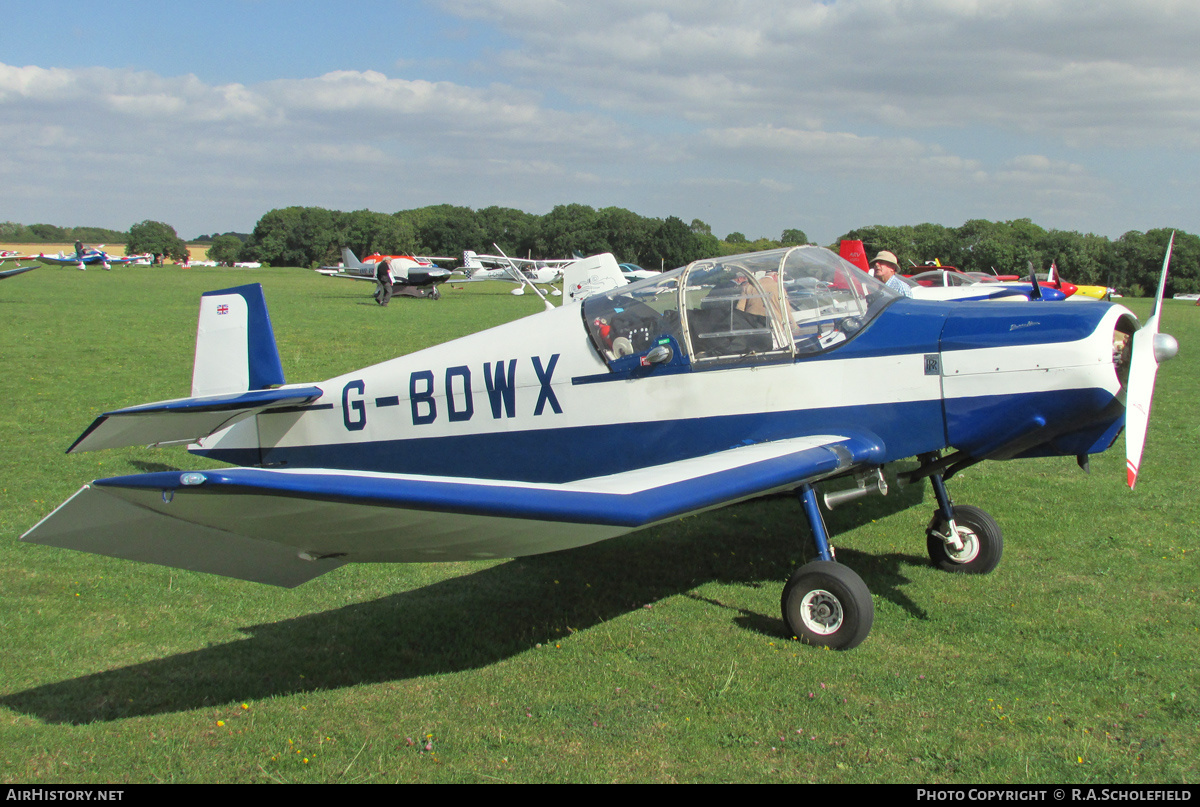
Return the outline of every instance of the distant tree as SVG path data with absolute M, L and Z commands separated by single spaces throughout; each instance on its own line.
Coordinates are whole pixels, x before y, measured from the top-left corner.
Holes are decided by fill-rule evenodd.
M 779 241 L 780 246 L 785 246 L 804 245 L 808 244 L 808 240 L 807 236 L 802 230 L 793 228 L 791 229 L 785 229 L 782 234 Z
M 231 265 L 238 260 L 240 251 L 243 245 L 241 240 L 233 235 L 220 235 L 212 238 L 212 245 L 205 253 L 207 258 L 222 264 Z
M 319 258 L 323 263 L 331 263 L 340 258 L 340 247 L 349 247 L 360 259 L 373 253 L 396 254 L 416 252 L 416 236 L 411 223 L 391 215 L 364 210 L 347 213 L 338 213 L 334 215 L 336 231 L 336 237 L 329 245 L 330 252 Z
M 161 254 L 178 261 L 185 260 L 188 256 L 187 245 L 177 234 L 175 229 L 167 223 L 146 220 L 132 226 L 127 234 L 125 251 L 127 255 L 146 253 Z
M 534 248 L 538 227 L 538 216 L 515 209 L 496 206 L 491 206 L 478 210 L 475 215 L 477 225 L 482 232 L 478 246 L 466 247 L 478 251 L 492 251 L 492 244 L 499 245 L 508 255 L 524 255 Z
M 22 243 L 31 242 L 37 240 L 31 230 L 26 225 L 10 221 L 0 222 L 0 241 L 8 243 Z
M 34 234 L 37 240 L 45 242 L 56 242 L 68 240 L 68 234 L 65 229 L 54 225 L 44 224 L 34 224 L 29 226 L 29 230 Z
M 643 265 L 652 268 L 660 265 L 668 269 L 678 267 L 707 256 L 704 243 L 680 218 L 672 216 L 659 223 L 651 235 L 648 251 L 639 262 Z
M 724 240 L 728 243 L 733 244 L 743 244 L 748 242 L 747 238 L 742 232 L 734 231 L 726 236 Z
M 425 255 L 453 257 L 468 249 L 479 251 L 485 239 L 485 233 L 475 212 L 469 207 L 446 205 L 440 205 L 423 209 L 415 229 L 419 251 Z
M 607 245 L 606 250 L 612 252 L 618 261 L 637 263 L 647 251 L 658 224 L 655 220 L 646 218 L 626 209 L 618 207 L 608 207 L 597 211 L 597 236 Z
M 611 250 L 602 230 L 597 212 L 590 206 L 579 204 L 556 205 L 551 211 L 541 218 L 535 249 L 540 257 L 549 258 L 569 257 L 575 252 L 587 255 Z
M 913 252 L 913 260 L 918 264 L 936 260 L 943 264 L 959 267 L 962 259 L 962 253 L 955 231 L 938 224 L 923 223 L 910 228 L 910 242 Z
M 91 244 L 111 244 L 124 242 L 126 238 L 126 233 L 107 228 L 95 227 L 73 227 L 66 230 L 67 236 L 65 240 L 71 241 L 78 240 Z
M 711 235 L 711 226 L 698 218 L 694 218 L 688 228 L 695 234 L 700 235 Z
M 336 213 L 323 208 L 294 206 L 270 211 L 260 219 L 239 254 L 239 259 L 259 261 L 276 266 L 312 267 L 329 258 L 337 251 Z

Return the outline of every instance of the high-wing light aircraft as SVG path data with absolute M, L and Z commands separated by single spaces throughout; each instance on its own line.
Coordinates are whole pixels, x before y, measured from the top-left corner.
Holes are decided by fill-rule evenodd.
M 529 284 L 552 285 L 563 281 L 563 268 L 574 262 L 578 258 L 566 259 L 540 260 L 516 258 L 510 258 L 505 255 L 480 255 L 471 250 L 465 250 L 461 270 L 465 272 L 467 281 L 495 280 L 516 283 L 518 287 L 510 293 L 518 296 L 525 294 L 525 286 Z M 552 289 L 552 295 L 557 296 L 562 293 L 557 289 Z
M 44 263 L 62 266 L 75 266 L 81 271 L 85 271 L 87 265 L 99 265 L 106 270 L 110 270 L 112 264 L 127 264 L 133 261 L 135 257 L 117 257 L 111 256 L 103 250 L 104 245 L 94 248 L 86 247 L 80 242 L 76 242 L 74 254 L 68 254 L 61 251 L 52 257 L 41 253 L 35 258 Z
M 1063 455 L 1085 459 L 1108 448 L 1125 426 L 1129 486 L 1136 480 L 1157 367 L 1177 351 L 1176 341 L 1158 329 L 1166 261 L 1153 314 L 1143 326 L 1122 306 L 927 302 L 900 297 L 827 250 L 806 246 L 701 261 L 454 341 L 313 384 L 285 384 L 261 288 L 252 284 L 202 296 L 191 397 L 106 412 L 68 449 L 73 452 L 129 445 L 193 443 L 190 451 L 244 467 L 190 472 L 168 471 L 95 480 L 24 535 L 23 540 L 293 587 L 350 562 L 437 561 L 524 556 L 581 546 L 689 514 L 777 491 L 795 491 L 812 529 L 817 559 L 798 568 L 784 587 L 781 604 L 788 634 L 817 645 L 850 649 L 865 639 L 873 622 L 872 598 L 862 578 L 835 560 L 814 485 L 826 479 L 852 480 L 850 490 L 825 496 L 827 506 L 886 490 L 884 464 L 915 456 L 920 463 L 904 481 L 930 480 L 938 504 L 925 536 L 930 558 L 948 572 L 988 573 L 1002 558 L 1002 530 L 982 509 L 951 502 L 944 480 L 981 460 Z
M 366 280 L 377 283 L 376 271 L 380 261 L 388 261 L 392 273 L 394 294 L 422 298 L 439 299 L 441 294 L 438 286 L 451 279 L 451 271 L 437 267 L 431 261 L 440 259 L 403 255 L 384 255 L 375 253 L 360 261 L 348 247 L 342 247 L 343 267 L 321 267 L 318 271 L 331 276 L 360 280 Z

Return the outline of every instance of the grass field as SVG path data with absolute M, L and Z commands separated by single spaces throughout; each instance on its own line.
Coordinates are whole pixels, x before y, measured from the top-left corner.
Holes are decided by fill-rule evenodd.
M 791 568 L 803 558 L 801 509 L 787 496 L 755 501 L 577 550 L 505 562 L 348 566 L 292 591 L 17 542 L 18 536 L 93 477 L 206 465 L 181 450 L 130 449 L 68 456 L 62 452 L 101 411 L 188 393 L 199 293 L 246 282 L 263 282 L 288 381 L 315 381 L 539 310 L 537 299 L 510 297 L 507 285 L 479 284 L 432 301 L 399 298 L 386 310 L 372 305 L 366 287 L 298 270 L 117 268 L 112 273 L 45 268 L 0 283 L 0 390 L 0 628 L 7 650 L 0 658 L 0 780 L 6 783 L 643 781 L 900 782 L 1186 782 L 1200 780 L 1200 624 L 1197 564 L 1200 307 L 1167 301 L 1162 328 L 1178 337 L 1182 352 L 1161 371 L 1138 491 L 1124 489 L 1123 449 L 1095 457 L 1087 476 L 1069 458 L 976 466 L 949 483 L 955 499 L 988 509 L 1006 532 L 1005 560 L 989 577 L 956 576 L 935 571 L 926 561 L 923 532 L 933 496 L 916 488 L 835 511 L 839 558 L 860 573 L 875 595 L 876 619 L 871 637 L 852 653 L 818 651 L 784 639 L 778 596 Z M 1144 318 L 1149 301 L 1127 303 Z

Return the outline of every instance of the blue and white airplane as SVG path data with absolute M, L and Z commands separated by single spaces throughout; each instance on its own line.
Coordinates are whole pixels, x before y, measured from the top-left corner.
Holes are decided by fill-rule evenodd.
M 52 257 L 40 253 L 35 259 L 48 264 L 62 266 L 75 266 L 81 271 L 85 271 L 87 265 L 99 265 L 106 270 L 111 270 L 111 264 L 128 264 L 135 260 L 135 257 L 113 257 L 103 250 L 103 244 L 98 248 L 85 247 L 82 243 L 77 241 L 74 254 L 67 254 L 61 251 Z
M 931 480 L 938 504 L 925 538 L 932 561 L 949 572 L 986 573 L 1002 558 L 1002 531 L 985 511 L 951 502 L 944 480 L 980 460 L 1062 455 L 1085 459 L 1108 448 L 1125 427 L 1130 485 L 1136 480 L 1157 366 L 1177 351 L 1176 341 L 1157 331 L 1166 263 L 1153 316 L 1143 325 L 1123 306 L 927 302 L 900 297 L 826 249 L 806 246 L 705 260 L 476 334 L 313 384 L 285 384 L 261 288 L 252 284 L 202 296 L 191 397 L 106 412 L 68 449 L 73 452 L 130 445 L 191 443 L 191 452 L 242 467 L 190 472 L 159 472 L 95 480 L 25 534 L 22 540 L 292 587 L 351 562 L 421 562 L 516 557 L 582 546 L 685 515 L 778 491 L 795 491 L 812 528 L 818 559 L 799 568 L 783 589 L 782 610 L 788 633 L 815 645 L 849 649 L 865 640 L 873 621 L 873 602 L 862 578 L 835 560 L 814 485 L 828 479 L 854 480 L 848 492 L 826 495 L 827 506 L 886 490 L 884 465 L 915 455 L 920 465 L 904 481 Z

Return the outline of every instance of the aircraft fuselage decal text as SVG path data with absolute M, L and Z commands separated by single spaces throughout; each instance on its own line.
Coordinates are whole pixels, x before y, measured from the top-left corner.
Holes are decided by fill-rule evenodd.
M 364 429 L 366 425 L 366 408 L 363 398 L 365 391 L 365 383 L 361 380 L 354 380 L 346 384 L 342 393 L 342 405 L 344 425 L 348 431 L 359 431 Z M 358 396 L 351 401 L 350 395 L 352 391 L 357 392 Z
M 509 359 L 506 373 L 503 360 L 496 363 L 494 373 L 490 362 L 484 364 L 484 379 L 488 394 L 494 419 L 500 419 L 502 406 L 506 417 L 511 418 L 516 416 L 515 401 L 516 388 L 515 383 L 516 359 Z
M 540 358 L 536 356 L 532 357 L 535 371 L 541 386 L 534 412 L 535 416 L 542 415 L 544 406 L 547 401 L 555 414 L 561 414 L 562 410 L 551 386 L 551 378 L 560 354 L 553 354 L 546 369 L 543 370 Z
M 440 390 L 433 370 L 412 371 L 409 376 L 408 393 L 412 425 L 417 426 L 431 424 L 437 421 L 439 416 L 438 396 L 444 395 L 444 415 L 449 422 L 469 422 L 475 413 L 471 368 L 465 364 L 445 369 Z M 518 358 L 483 363 L 482 372 L 491 415 L 494 420 L 517 417 L 517 385 L 516 381 Z M 542 416 L 548 407 L 555 414 L 562 414 L 563 409 L 552 386 L 552 378 L 561 354 L 552 354 L 544 364 L 541 357 L 533 356 L 530 360 L 539 385 L 533 416 Z M 367 426 L 366 383 L 359 378 L 344 385 L 342 393 L 343 424 L 348 431 L 361 431 Z M 403 403 L 396 395 L 374 398 L 377 409 Z

